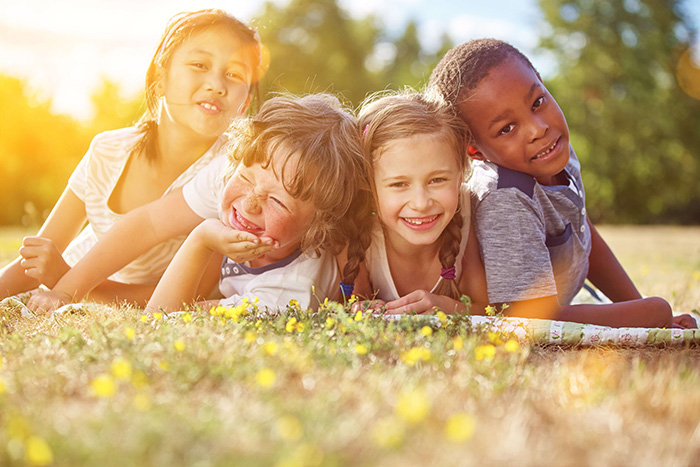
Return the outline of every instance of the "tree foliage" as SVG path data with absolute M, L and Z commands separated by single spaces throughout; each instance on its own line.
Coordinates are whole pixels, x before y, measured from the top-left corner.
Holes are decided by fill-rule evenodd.
M 556 57 L 559 72 L 547 84 L 566 115 L 572 135 L 572 141 L 584 167 L 589 209 L 593 216 L 608 222 L 671 222 L 696 223 L 700 221 L 700 191 L 697 184 L 700 174 L 700 103 L 683 92 L 676 77 L 676 68 L 682 54 L 687 51 L 695 32 L 682 12 L 682 4 L 675 0 L 626 0 L 617 2 L 600 0 L 539 0 L 542 11 L 551 28 L 541 39 L 541 45 Z
M 292 0 L 286 5 L 270 2 L 263 6 L 258 22 L 262 38 L 270 53 L 271 65 L 264 81 L 267 92 L 287 91 L 294 93 L 304 93 L 326 91 L 338 93 L 351 103 L 357 105 L 370 93 L 385 89 L 396 89 L 406 86 L 419 87 L 426 83 L 431 70 L 442 55 L 443 50 L 428 52 L 418 38 L 418 26 L 413 22 L 409 22 L 400 37 L 392 37 L 384 30 L 380 20 L 373 16 L 357 19 L 353 18 L 339 6 L 336 0 Z M 448 39 L 442 46 L 452 46 Z

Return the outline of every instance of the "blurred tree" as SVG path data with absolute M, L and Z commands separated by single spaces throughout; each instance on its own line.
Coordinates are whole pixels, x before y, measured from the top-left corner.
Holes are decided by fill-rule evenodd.
M 416 22 L 409 22 L 399 38 L 389 37 L 380 21 L 372 15 L 358 19 L 351 18 L 347 12 L 340 8 L 336 0 L 292 0 L 287 4 L 267 2 L 258 16 L 258 23 L 263 41 L 270 51 L 271 65 L 264 82 L 266 91 L 286 91 L 297 93 L 328 91 L 342 94 L 344 98 L 356 106 L 370 93 L 385 89 L 398 89 L 406 86 L 419 87 L 425 83 L 433 67 L 452 43 L 447 36 L 443 37 L 442 48 L 432 53 L 426 51 L 420 41 Z
M 0 154 L 3 160 L 2 179 L 0 186 L 0 198 L 3 207 L 0 211 L 0 225 L 41 223 L 59 197 L 75 167 L 86 151 L 92 138 L 101 131 L 129 126 L 139 117 L 142 98 L 129 99 L 122 97 L 118 85 L 105 79 L 92 96 L 95 118 L 85 125 L 67 116 L 54 114 L 51 110 L 51 101 L 37 97 L 22 81 L 16 78 L 0 75 Z
M 700 223 L 700 102 L 683 93 L 676 78 L 676 67 L 681 56 L 689 47 L 696 32 L 684 14 L 681 2 L 676 0 L 539 0 L 545 19 L 552 27 L 541 39 L 541 47 L 551 52 L 558 62 L 558 74 L 546 83 L 566 115 L 572 135 L 572 142 L 583 165 L 589 209 L 593 218 L 607 222 L 669 222 Z
M 0 152 L 3 162 L 0 198 L 3 207 L 0 211 L 0 224 L 19 224 L 25 216 L 25 222 L 40 222 L 58 198 L 76 164 L 89 145 L 90 138 L 76 121 L 68 117 L 54 114 L 50 111 L 51 100 L 43 100 L 32 94 L 24 83 L 17 78 L 0 75 Z
M 269 2 L 264 5 L 259 18 L 261 38 L 270 51 L 271 64 L 264 82 L 266 91 L 288 91 L 294 93 L 304 93 L 326 91 L 340 93 L 348 100 L 356 102 L 363 98 L 368 86 L 374 86 L 374 79 L 365 67 L 365 60 L 373 48 L 378 32 L 370 21 L 355 22 L 337 4 L 335 0 L 326 1 L 312 0 L 292 0 L 287 6 Z
M 127 97 L 122 95 L 122 91 L 117 83 L 105 77 L 101 82 L 97 89 L 91 94 L 91 99 L 94 111 L 94 116 L 90 123 L 90 129 L 96 134 L 103 131 L 111 130 L 126 127 L 134 124 L 139 118 L 145 107 L 145 101 L 142 93 L 137 96 Z

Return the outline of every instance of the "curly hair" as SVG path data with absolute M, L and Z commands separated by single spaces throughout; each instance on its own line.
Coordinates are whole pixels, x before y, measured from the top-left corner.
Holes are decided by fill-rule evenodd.
M 490 72 L 494 68 L 510 58 L 517 58 L 522 60 L 537 73 L 535 68 L 527 57 L 515 47 L 503 41 L 495 39 L 477 39 L 461 44 L 448 51 L 442 59 L 433 70 L 429 79 L 428 88 L 437 93 L 451 105 L 456 106 L 466 98 Z
M 393 141 L 418 135 L 439 135 L 445 138 L 453 149 L 456 156 L 459 169 L 467 176 L 469 169 L 469 161 L 464 152 L 468 136 L 467 129 L 454 112 L 439 96 L 406 90 L 397 92 L 377 93 L 369 97 L 363 102 L 359 114 L 359 125 L 362 130 L 362 152 L 365 172 L 364 177 L 371 191 L 361 197 L 361 201 L 354 208 L 354 236 L 348 244 L 348 260 L 342 275 L 344 284 L 352 284 L 357 276 L 359 266 L 364 260 L 371 241 L 372 215 L 372 204 L 377 202 L 376 189 L 374 185 L 374 164 L 388 144 Z M 440 236 L 441 247 L 439 255 L 442 267 L 446 269 L 454 266 L 461 239 L 462 215 L 456 214 Z M 442 279 L 435 292 L 459 299 L 459 294 L 454 280 Z
M 265 168 L 269 167 L 282 182 L 286 191 L 294 198 L 311 202 L 316 209 L 309 228 L 302 237 L 301 250 L 319 253 L 323 250 L 336 254 L 342 249 L 349 237 L 346 215 L 362 184 L 362 158 L 360 144 L 360 137 L 355 118 L 350 110 L 344 107 L 336 97 L 329 94 L 314 94 L 301 97 L 286 95 L 279 95 L 266 101 L 254 117 L 236 119 L 229 128 L 229 165 L 225 178 L 230 178 L 239 163 L 249 166 L 258 162 Z M 294 174 L 286 173 L 289 163 L 296 169 Z M 273 154 L 276 160 L 272 163 Z

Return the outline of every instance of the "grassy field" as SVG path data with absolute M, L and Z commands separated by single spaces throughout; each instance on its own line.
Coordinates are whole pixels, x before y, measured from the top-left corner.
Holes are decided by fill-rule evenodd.
M 289 307 L 290 314 L 261 321 L 240 308 L 214 316 L 207 312 L 182 315 L 167 320 L 144 317 L 141 311 L 124 307 L 112 312 L 97 310 L 41 320 L 23 320 L 6 311 L 0 325 L 0 465 L 269 465 L 292 466 L 337 465 L 696 465 L 700 457 L 700 348 L 634 349 L 609 348 L 569 349 L 521 345 L 506 336 L 484 333 L 466 333 L 463 322 L 447 322 L 439 330 L 408 323 L 397 325 L 323 309 L 311 314 Z M 700 307 L 700 229 L 671 227 L 605 227 L 600 230 L 644 294 L 665 296 L 679 312 Z M 20 230 L 0 232 L 0 250 L 17 247 Z M 3 251 L 2 262 L 9 261 L 13 254 Z

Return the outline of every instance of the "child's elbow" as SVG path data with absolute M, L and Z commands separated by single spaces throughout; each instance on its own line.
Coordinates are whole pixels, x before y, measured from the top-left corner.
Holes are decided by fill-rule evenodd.
M 648 316 L 653 327 L 671 327 L 673 323 L 673 315 L 671 306 L 666 300 L 660 297 L 648 297 L 643 299 L 644 309 L 644 313 Z

